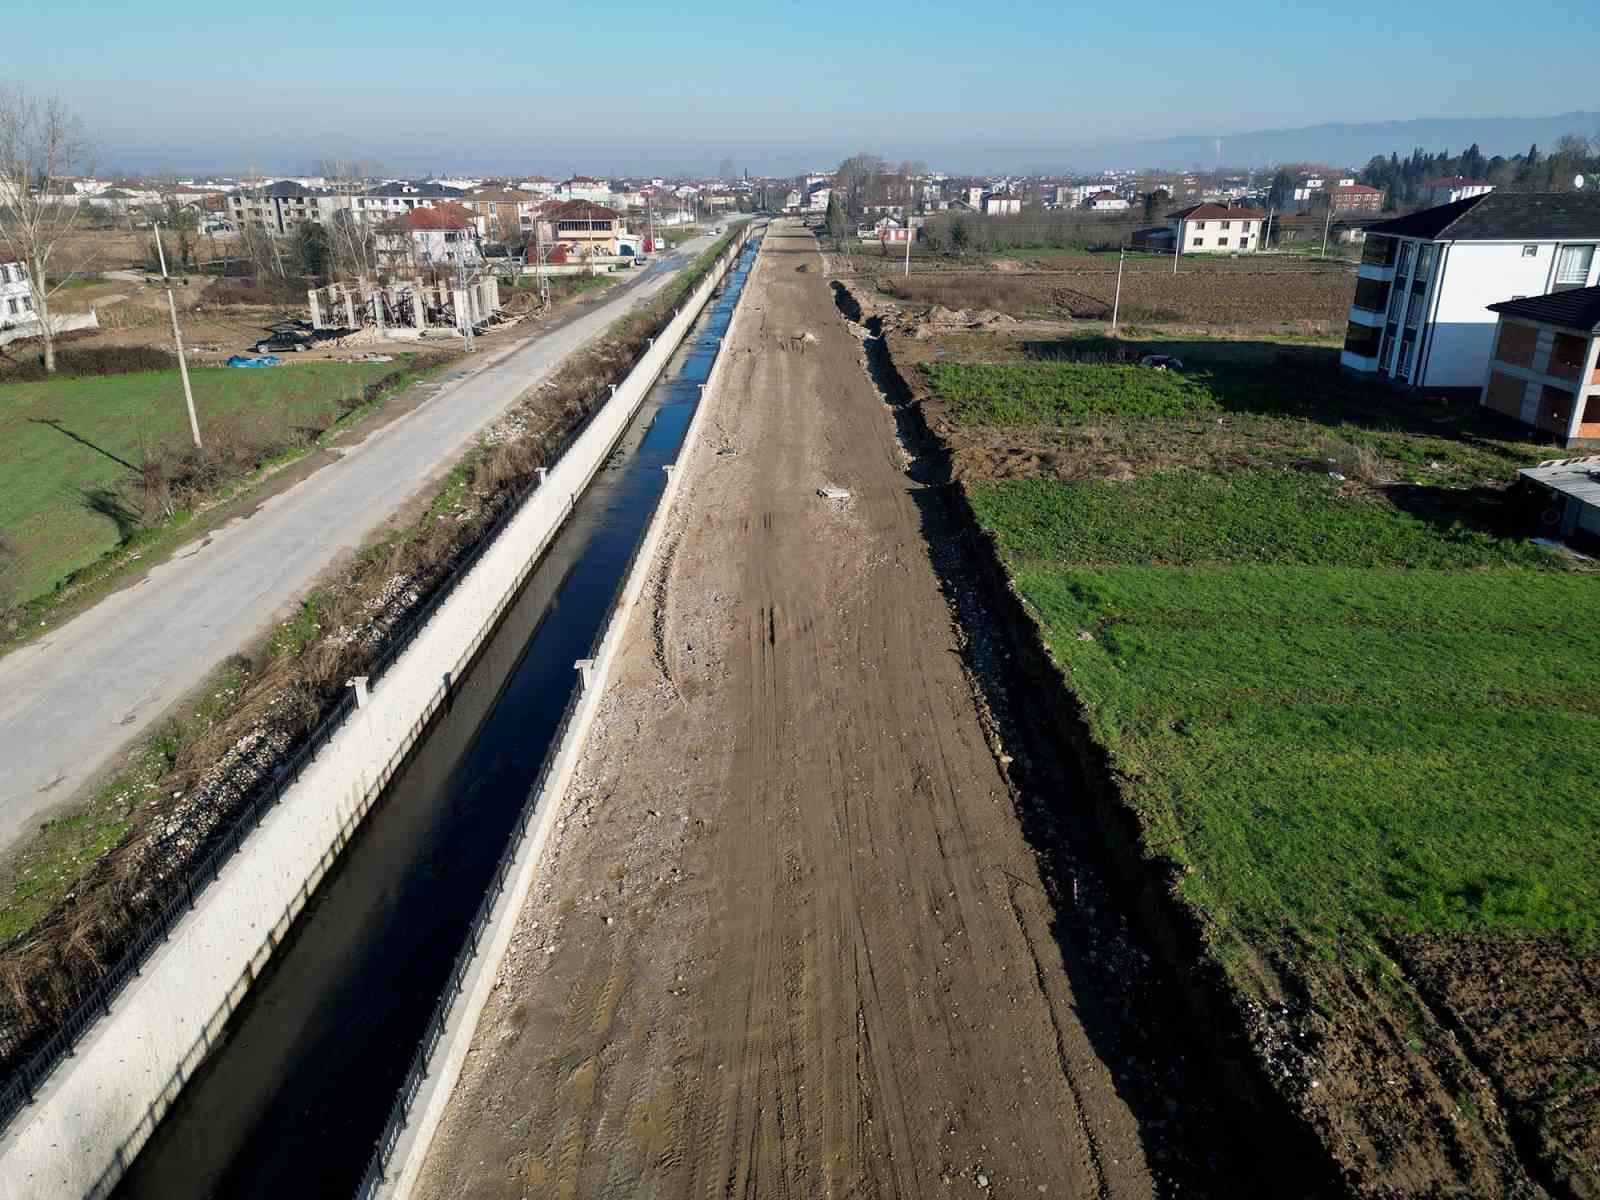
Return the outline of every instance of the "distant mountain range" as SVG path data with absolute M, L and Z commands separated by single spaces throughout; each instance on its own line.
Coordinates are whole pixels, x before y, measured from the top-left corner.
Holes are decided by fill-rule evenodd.
M 1156 167 L 1179 168 L 1224 165 L 1258 168 L 1288 162 L 1312 162 L 1330 165 L 1362 165 L 1375 155 L 1396 152 L 1404 156 L 1417 146 L 1427 151 L 1460 153 L 1476 141 L 1485 155 L 1510 155 L 1524 151 L 1534 142 L 1545 152 L 1558 137 L 1570 133 L 1592 136 L 1600 132 L 1600 111 L 1577 111 L 1545 117 L 1428 118 L 1372 123 L 1328 123 L 1296 129 L 1258 131 L 1215 137 L 1192 135 L 1145 141 L 1112 142 L 1064 149 L 1064 167 L 1076 170 Z

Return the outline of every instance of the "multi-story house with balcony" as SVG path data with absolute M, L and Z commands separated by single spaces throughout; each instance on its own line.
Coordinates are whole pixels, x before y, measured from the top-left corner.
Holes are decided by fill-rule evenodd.
M 1589 287 L 1501 302 L 1490 306 L 1499 318 L 1481 401 L 1485 406 L 1543 430 L 1563 445 L 1600 446 L 1600 287 Z M 1600 534 L 1600 525 L 1590 531 Z
M 1340 363 L 1345 370 L 1405 388 L 1481 389 L 1495 336 L 1496 316 L 1490 304 L 1594 284 L 1600 271 L 1600 195 L 1580 193 L 1516 193 L 1492 192 L 1369 225 Z
M 13 326 L 34 321 L 35 317 L 30 284 L 26 266 L 12 256 L 9 251 L 0 247 L 0 326 Z

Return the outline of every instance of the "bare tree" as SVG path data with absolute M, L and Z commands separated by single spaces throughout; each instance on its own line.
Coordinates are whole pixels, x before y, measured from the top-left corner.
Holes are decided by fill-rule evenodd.
M 73 230 L 81 211 L 81 199 L 65 179 L 69 169 L 88 158 L 89 147 L 80 122 L 57 97 L 36 98 L 18 88 L 0 89 L 0 242 L 26 266 L 33 308 L 40 325 L 46 372 L 55 372 L 55 334 L 50 315 L 50 297 L 76 273 L 70 269 L 52 282 L 49 265 L 52 255 Z

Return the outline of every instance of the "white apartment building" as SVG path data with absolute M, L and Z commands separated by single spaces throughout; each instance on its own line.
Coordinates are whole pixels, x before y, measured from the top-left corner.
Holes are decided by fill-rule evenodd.
M 1259 249 L 1265 214 L 1253 209 L 1207 202 L 1172 213 L 1167 219 L 1181 253 L 1253 253 Z
M 1404 387 L 1481 389 L 1490 360 L 1497 320 L 1491 305 L 1600 283 L 1600 196 L 1592 193 L 1515 193 L 1491 192 L 1369 226 L 1340 362 L 1343 369 Z
M 20 261 L 0 261 L 0 327 L 31 321 L 35 319 L 30 286 L 26 267 Z M 0 255 L 7 253 L 0 250 Z

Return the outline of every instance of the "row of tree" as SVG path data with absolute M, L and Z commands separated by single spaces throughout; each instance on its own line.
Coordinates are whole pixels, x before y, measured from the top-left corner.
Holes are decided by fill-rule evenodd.
M 1394 211 L 1429 203 L 1427 187 L 1434 180 L 1457 177 L 1487 182 L 1504 191 L 1573 191 L 1578 175 L 1600 180 L 1600 134 L 1590 139 L 1578 134 L 1563 135 L 1546 153 L 1535 143 L 1524 154 L 1486 156 L 1476 142 L 1458 154 L 1447 149 L 1434 153 L 1417 148 L 1404 158 L 1397 153 L 1374 156 L 1358 174 L 1358 182 L 1385 191 L 1384 209 Z M 1277 210 L 1291 206 L 1295 184 L 1306 174 L 1323 173 L 1320 168 L 1302 164 L 1288 164 L 1277 169 L 1268 193 L 1268 203 Z

